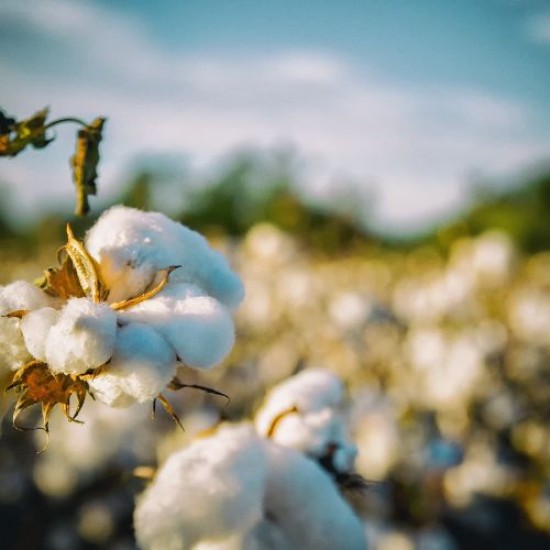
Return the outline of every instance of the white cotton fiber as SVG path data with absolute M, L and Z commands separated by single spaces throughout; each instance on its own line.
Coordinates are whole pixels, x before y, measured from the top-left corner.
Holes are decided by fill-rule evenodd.
M 16 318 L 12 318 L 0 317 L 0 375 L 5 372 L 18 369 L 27 363 L 32 358 L 27 349 L 20 329 L 20 320 Z
M 32 359 L 26 347 L 21 330 L 21 321 L 17 318 L 0 317 L 0 368 L 0 372 L 8 370 L 16 370 Z M 0 287 L 0 316 L 6 315 L 16 310 L 33 310 L 50 304 L 55 301 L 37 287 L 25 281 L 16 281 L 8 285 Z
M 36 286 L 25 281 L 20 280 L 5 286 L 0 286 L 0 315 L 5 315 L 16 310 L 32 310 L 53 304 L 55 300 L 50 297 Z
M 204 237 L 179 223 L 172 220 L 160 213 L 146 212 L 121 206 L 117 206 L 106 211 L 89 231 L 86 237 L 86 247 L 92 255 L 100 263 L 102 276 L 110 290 L 109 301 L 118 301 L 138 295 L 150 284 L 159 270 L 175 265 L 182 266 L 171 274 L 172 281 L 182 281 L 200 286 L 209 294 L 230 308 L 236 307 L 242 300 L 244 292 L 241 280 L 230 268 L 225 258 L 219 253 L 211 248 Z
M 68 374 L 83 374 L 89 369 L 97 368 L 109 360 L 113 352 L 117 327 L 116 313 L 106 303 L 94 303 L 90 298 L 74 298 L 69 300 L 60 312 L 58 321 L 53 325 L 48 334 L 46 345 L 46 357 L 48 365 L 53 372 L 62 372 Z
M 188 366 L 196 368 L 208 368 L 217 364 L 229 353 L 234 342 L 234 325 L 229 310 L 214 298 L 205 295 L 198 287 L 184 283 L 171 283 L 156 296 L 120 313 L 119 317 L 124 322 L 139 322 L 148 324 L 160 332 L 173 347 L 180 360 Z
M 261 519 L 266 475 L 264 444 L 246 427 L 223 429 L 214 437 L 195 441 L 191 446 L 172 455 L 162 467 L 153 483 L 138 500 L 134 516 L 134 524 L 139 547 L 143 550 L 189 549 L 199 544 L 221 542 L 231 537 L 239 538 L 253 528 Z
M 256 414 L 255 423 L 258 433 L 269 438 L 283 446 L 295 449 L 317 460 L 328 460 L 334 470 L 341 472 L 352 471 L 358 448 L 350 440 L 347 432 L 346 419 L 341 408 L 344 396 L 344 388 L 341 380 L 336 374 L 320 369 L 312 369 L 304 371 L 273 388 Z
M 21 320 L 21 329 L 27 349 L 35 359 L 46 362 L 46 343 L 49 332 L 51 328 L 57 321 L 59 317 L 59 311 L 49 307 L 45 307 L 27 313 Z
M 264 525 L 260 524 L 257 532 L 278 530 L 284 542 L 279 548 L 289 550 L 313 549 L 318 550 L 363 550 L 367 547 L 362 524 L 342 497 L 331 479 L 321 467 L 300 453 L 273 443 L 266 442 L 268 478 L 264 500 Z
M 164 333 L 169 342 L 173 345 L 179 357 L 186 365 L 197 368 L 208 368 L 217 364 L 228 354 L 234 344 L 234 328 L 231 316 L 227 309 L 212 297 L 194 297 L 177 304 L 175 318 L 166 326 Z
M 302 412 L 312 412 L 327 407 L 336 407 L 340 405 L 344 396 L 344 390 L 342 381 L 339 376 L 329 371 L 321 369 L 307 369 L 275 387 L 270 394 L 268 401 L 273 407 L 283 410 L 294 403 Z
M 336 408 L 341 404 L 344 397 L 344 388 L 341 380 L 336 374 L 320 369 L 308 369 L 285 381 L 271 390 L 256 417 L 256 425 L 259 432 L 266 435 L 276 416 L 296 406 L 301 414 L 311 413 L 326 408 Z
M 152 328 L 146 325 L 136 323 L 127 325 L 119 329 L 113 354 L 111 360 L 100 373 L 89 381 L 89 387 L 96 398 L 111 406 L 127 406 L 137 401 L 141 403 L 154 399 L 158 394 L 162 392 L 175 375 L 177 367 L 176 357 L 172 348 L 161 335 Z

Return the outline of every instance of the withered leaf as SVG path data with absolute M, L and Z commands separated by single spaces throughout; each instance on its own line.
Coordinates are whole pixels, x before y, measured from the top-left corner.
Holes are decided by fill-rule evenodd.
M 75 268 L 70 258 L 67 257 L 60 268 L 50 268 L 45 271 L 43 279 L 37 283 L 46 293 L 52 296 L 67 299 L 73 297 L 85 297 L 86 295 L 82 288 Z
M 19 122 L 3 116 L 2 132 L 0 135 L 0 156 L 16 156 L 30 144 L 35 148 L 43 148 L 54 139 L 46 136 L 47 129 L 45 123 L 48 113 L 46 108 L 39 111 L 30 117 Z
M 96 189 L 97 167 L 100 159 L 99 150 L 99 144 L 102 138 L 102 131 L 105 120 L 104 118 L 98 117 L 88 126 L 84 129 L 79 130 L 77 137 L 76 150 L 71 162 L 73 169 L 73 179 L 76 187 L 77 195 L 77 202 L 75 212 L 78 215 L 85 215 L 89 210 L 88 195 L 96 195 Z

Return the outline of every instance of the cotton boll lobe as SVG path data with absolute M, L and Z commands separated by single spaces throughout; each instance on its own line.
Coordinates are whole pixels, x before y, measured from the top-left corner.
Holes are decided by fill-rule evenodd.
M 118 206 L 107 210 L 86 235 L 86 246 L 91 254 L 100 264 L 102 275 L 110 291 L 109 301 L 116 301 L 132 297 L 144 291 L 158 271 L 172 265 L 182 266 L 171 275 L 172 280 L 196 284 L 230 308 L 236 307 L 242 300 L 244 293 L 242 283 L 239 278 L 229 267 L 224 257 L 219 253 L 211 248 L 205 238 L 199 234 L 159 213 L 145 212 L 130 208 Z
M 234 325 L 229 311 L 214 298 L 204 295 L 204 291 L 193 285 L 182 283 L 171 283 L 156 296 L 120 313 L 120 319 L 124 322 L 140 322 L 148 324 L 160 332 L 173 347 L 180 360 L 189 366 L 196 368 L 208 368 L 220 362 L 231 349 L 234 342 Z
M 135 323 L 123 327 L 119 330 L 113 354 L 110 362 L 101 373 L 89 380 L 89 387 L 96 398 L 110 406 L 127 406 L 137 401 L 141 403 L 154 399 L 167 385 L 175 376 L 177 365 L 175 352 L 162 336 L 152 328 L 146 325 Z
M 272 522 L 285 541 L 283 548 L 290 550 L 300 550 L 306 548 L 321 550 L 331 550 L 336 548 L 344 550 L 363 550 L 367 547 L 362 524 L 342 497 L 328 475 L 317 464 L 296 451 L 267 442 L 266 447 L 268 468 L 269 472 L 264 500 L 265 506 L 264 516 L 267 522 Z
M 32 310 L 49 305 L 53 305 L 55 301 L 36 286 L 25 281 L 17 281 L 5 286 L 0 286 L 0 315 L 5 315 L 16 310 Z
M 20 328 L 20 320 L 16 318 L 12 318 L 0 317 L 0 374 L 13 370 L 17 370 L 28 362 L 32 358 L 26 347 Z
M 87 298 L 74 298 L 69 300 L 60 312 L 58 321 L 53 325 L 48 334 L 46 345 L 46 361 L 53 372 L 61 372 L 67 374 L 82 374 L 91 369 L 97 368 L 107 362 L 111 356 L 114 348 L 117 326 L 116 313 L 106 303 L 95 303 Z
M 208 368 L 217 364 L 228 354 L 234 344 L 234 327 L 232 319 L 228 311 L 214 298 L 204 297 L 194 297 L 177 304 L 175 319 L 164 328 L 164 333 L 169 342 L 173 345 L 180 359 L 189 366 L 197 368 Z
M 31 359 L 21 332 L 21 321 L 17 318 L 0 317 L 0 366 L 0 371 L 16 370 L 24 365 Z M 25 281 L 16 281 L 8 285 L 0 287 L 0 316 L 6 315 L 16 310 L 34 310 L 54 303 L 55 301 L 35 286 Z
M 57 321 L 59 317 L 59 311 L 50 307 L 46 307 L 27 313 L 21 320 L 21 330 L 24 338 L 25 344 L 28 350 L 34 358 L 46 362 L 46 343 L 49 332 L 51 328 Z

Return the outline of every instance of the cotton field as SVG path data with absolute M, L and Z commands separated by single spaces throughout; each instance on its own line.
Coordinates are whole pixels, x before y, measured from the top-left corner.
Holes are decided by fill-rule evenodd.
M 79 279 L 83 296 L 52 295 L 31 284 L 54 259 L 44 264 L 46 251 L 24 264 L 6 261 L 0 296 L 0 374 L 4 388 L 14 383 L 14 371 L 35 360 L 51 373 L 81 383 L 67 398 L 18 403 L 15 426 L 49 429 L 17 432 L 12 426 L 18 386 L 2 395 L 3 422 L 0 443 L 0 510 L 9 548 L 148 550 L 263 549 L 378 549 L 543 548 L 550 542 L 550 380 L 550 254 L 522 255 L 505 234 L 494 231 L 455 241 L 447 255 L 427 246 L 408 251 L 377 248 L 328 256 L 310 250 L 297 238 L 268 223 L 256 224 L 240 241 L 219 236 L 210 241 L 161 215 L 117 207 L 104 214 L 86 236 L 78 236 L 97 271 Z M 95 300 L 92 289 L 96 273 L 109 293 Z M 30 375 L 21 378 L 27 396 L 37 395 Z

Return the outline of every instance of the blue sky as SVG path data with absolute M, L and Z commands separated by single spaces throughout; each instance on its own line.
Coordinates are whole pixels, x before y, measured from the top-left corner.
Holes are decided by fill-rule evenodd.
M 180 159 L 199 173 L 211 172 L 233 152 L 252 147 L 264 150 L 290 146 L 301 159 L 304 190 L 314 197 L 328 197 L 337 181 L 352 181 L 366 202 L 374 196 L 377 224 L 390 229 L 416 229 L 463 206 L 470 180 L 481 176 L 500 182 L 550 157 L 550 3 L 543 0 L 374 0 L 367 1 L 281 0 L 197 0 L 153 2 L 142 0 L 4 0 L 0 3 L 0 79 L 2 83 L 2 106 L 10 113 L 23 116 L 47 103 L 54 117 L 73 113 L 87 118 L 100 113 L 109 116 L 101 170 L 100 193 L 113 196 L 120 187 L 129 167 L 147 154 Z M 72 147 L 72 131 L 60 130 L 58 143 L 52 145 L 49 153 L 34 152 L 0 163 L 0 179 L 10 186 L 16 206 L 30 212 L 43 205 L 47 195 L 56 202 L 71 201 L 66 163 Z

